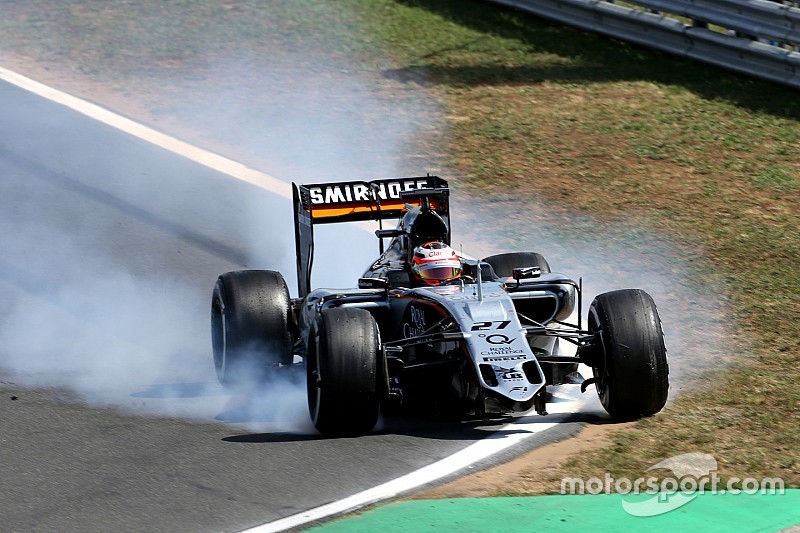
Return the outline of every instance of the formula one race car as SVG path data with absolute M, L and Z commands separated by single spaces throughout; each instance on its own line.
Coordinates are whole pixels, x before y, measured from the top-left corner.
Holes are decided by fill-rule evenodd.
M 349 435 L 370 433 L 382 409 L 424 405 L 465 417 L 534 410 L 546 415 L 547 386 L 578 382 L 583 392 L 593 383 L 605 408 L 612 416 L 627 419 L 655 414 L 665 405 L 668 388 L 668 365 L 660 318 L 652 298 L 641 289 L 624 289 L 601 294 L 592 301 L 585 328 L 581 317 L 582 285 L 553 271 L 541 253 L 512 252 L 474 260 L 459 256 L 450 247 L 449 189 L 445 180 L 433 176 L 389 180 L 293 185 L 299 298 L 291 299 L 282 274 L 265 270 L 243 270 L 221 274 L 213 291 L 212 332 L 214 364 L 221 384 L 267 383 L 271 374 L 282 368 L 305 365 L 309 412 L 316 427 L 322 434 Z M 315 224 L 383 219 L 400 217 L 396 229 L 377 229 L 380 256 L 359 279 L 356 289 L 310 289 Z M 576 371 L 579 362 L 592 368 L 594 377 L 584 380 Z

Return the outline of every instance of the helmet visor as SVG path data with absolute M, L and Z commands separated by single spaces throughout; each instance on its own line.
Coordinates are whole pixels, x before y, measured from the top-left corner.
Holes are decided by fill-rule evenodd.
M 454 279 L 460 275 L 461 267 L 443 266 L 426 267 L 421 267 L 416 269 L 416 273 L 422 280 L 436 280 L 440 281 Z

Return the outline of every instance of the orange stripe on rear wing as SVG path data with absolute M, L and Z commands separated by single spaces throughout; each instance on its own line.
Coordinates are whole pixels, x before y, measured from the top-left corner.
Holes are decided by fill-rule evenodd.
M 429 197 L 432 209 L 448 212 L 447 198 L 449 193 L 446 181 L 436 176 L 419 177 L 378 180 L 369 182 L 359 181 L 300 185 L 299 189 L 303 204 L 315 223 L 326 223 L 397 218 L 402 214 L 407 204 L 418 206 L 422 205 L 422 196 Z

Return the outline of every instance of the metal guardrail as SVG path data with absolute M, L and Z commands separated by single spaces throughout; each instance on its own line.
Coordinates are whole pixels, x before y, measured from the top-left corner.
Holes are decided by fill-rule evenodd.
M 800 42 L 800 9 L 773 1 L 763 0 L 751 0 L 747 1 L 727 0 L 627 0 L 627 2 L 658 12 L 682 16 L 698 22 L 709 22 L 747 36 L 767 39 L 774 42 L 797 46 Z
M 722 68 L 794 87 L 800 89 L 800 9 L 796 4 L 789 5 L 767 0 L 626 0 L 631 7 L 604 0 L 488 0 L 495 3 L 513 7 L 567 25 L 665 52 L 715 65 Z

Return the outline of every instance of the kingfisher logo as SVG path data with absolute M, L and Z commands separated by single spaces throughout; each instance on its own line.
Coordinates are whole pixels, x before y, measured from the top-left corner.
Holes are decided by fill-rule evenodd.
M 311 185 L 308 189 L 312 205 L 326 205 L 364 202 L 368 203 L 372 201 L 373 197 L 381 200 L 400 199 L 400 193 L 410 191 L 429 188 L 428 178 L 413 178 L 408 179 L 376 181 L 371 184 L 366 182 L 355 182 Z

